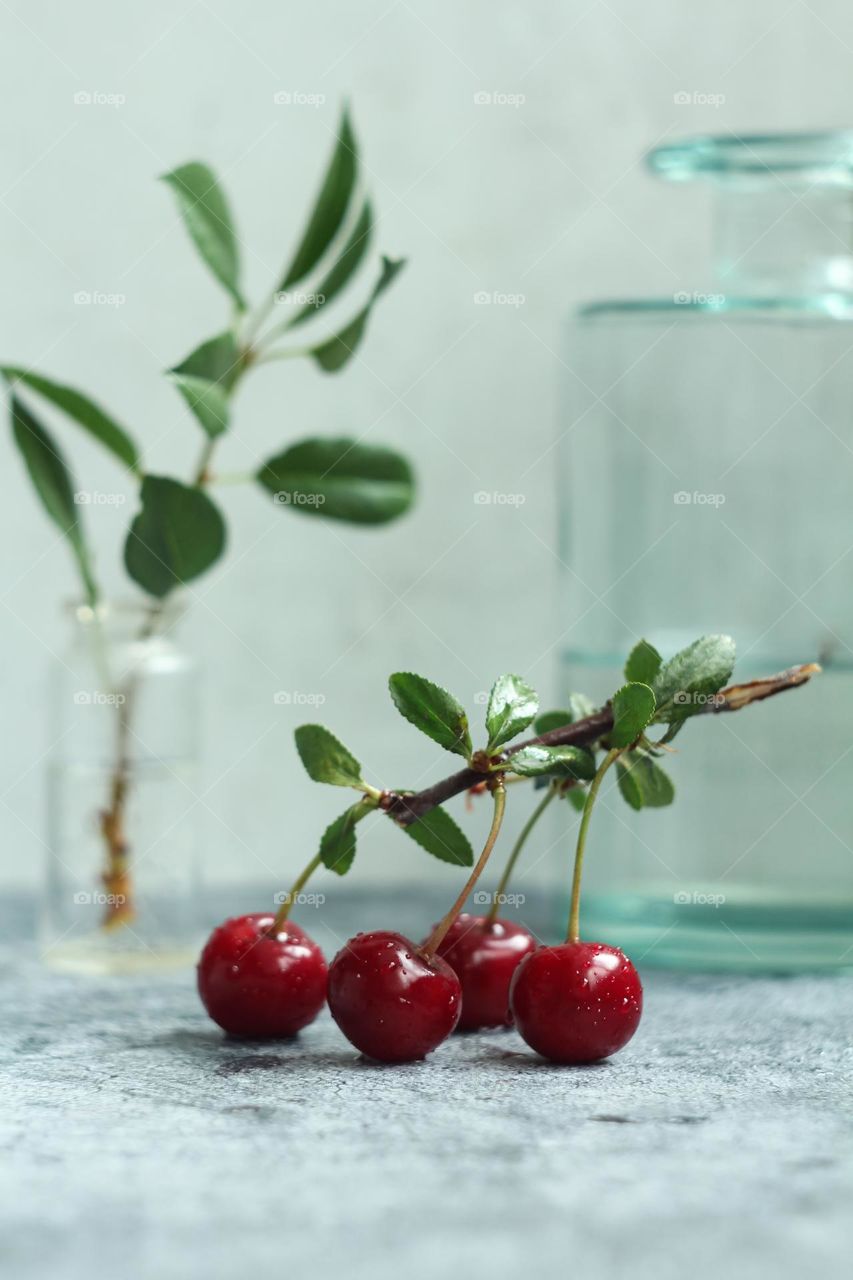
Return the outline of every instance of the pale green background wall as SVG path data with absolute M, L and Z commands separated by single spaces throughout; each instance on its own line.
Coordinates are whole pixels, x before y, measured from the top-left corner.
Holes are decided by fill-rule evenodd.
M 254 2 L 150 0 L 143 6 L 13 0 L 0 6 L 2 355 L 88 388 L 125 418 L 146 441 L 153 464 L 191 466 L 197 430 L 158 373 L 223 323 L 224 299 L 195 259 L 157 174 L 194 156 L 210 161 L 225 179 L 242 232 L 249 285 L 256 296 L 270 283 L 293 240 L 327 154 L 340 98 L 350 93 L 381 216 L 381 246 L 412 258 L 405 275 L 378 311 L 359 361 L 337 379 L 297 364 L 272 368 L 247 386 L 221 465 L 237 470 L 294 434 L 350 432 L 398 444 L 418 460 L 422 493 L 416 514 L 384 535 L 310 522 L 274 509 L 251 492 L 228 492 L 233 555 L 201 583 L 186 638 L 204 652 L 208 673 L 206 825 L 211 869 L 221 878 L 258 875 L 252 848 L 270 865 L 287 830 L 282 864 L 300 864 L 337 803 L 303 780 L 290 740 L 299 710 L 272 703 L 276 689 L 323 694 L 323 717 L 357 748 L 378 781 L 419 783 L 432 755 L 428 744 L 397 722 L 383 689 L 388 670 L 410 666 L 445 682 L 470 703 L 501 668 L 512 667 L 552 690 L 555 640 L 554 453 L 562 316 L 582 296 L 694 287 L 706 228 L 703 192 L 657 187 L 637 162 L 653 141 L 697 132 L 833 126 L 853 122 L 853 13 L 843 0 L 791 4 L 642 0 L 501 3 L 496 0 Z M 31 881 L 41 861 L 41 753 L 49 743 L 43 710 L 44 663 L 63 637 L 57 601 L 72 588 L 67 556 L 34 504 L 5 430 L 0 434 L 2 599 L 0 877 Z M 120 585 L 116 553 L 129 506 L 91 512 L 104 576 Z M 76 435 L 72 454 L 88 488 L 114 492 L 117 472 Z M 524 294 L 519 307 L 475 305 L 478 291 Z M 520 507 L 475 504 L 478 491 L 524 494 Z M 119 307 L 75 304 L 80 291 L 125 295 Z M 323 96 L 318 107 L 274 105 L 280 91 Z M 74 104 L 80 93 L 121 95 L 120 106 Z M 524 95 L 520 105 L 477 104 L 477 93 Z M 401 873 L 419 866 L 386 832 Z

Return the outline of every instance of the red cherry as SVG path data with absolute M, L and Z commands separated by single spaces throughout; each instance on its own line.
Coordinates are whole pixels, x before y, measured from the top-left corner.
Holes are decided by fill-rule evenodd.
M 300 927 L 287 921 L 275 935 L 271 931 L 274 921 L 273 914 L 257 913 L 229 919 L 214 930 L 206 944 L 198 964 L 198 988 L 201 999 L 210 1017 L 230 1035 L 245 1038 L 284 1038 L 292 1036 L 316 1018 L 325 1001 L 327 972 L 326 962 L 318 946 Z
M 350 1042 L 365 1055 L 383 1062 L 406 1062 L 421 1059 L 450 1035 L 458 1021 L 461 1004 L 461 991 L 458 977 L 441 957 L 425 958 L 412 941 L 393 931 L 361 933 L 349 941 L 335 957 L 329 969 L 328 998 L 331 1015 Z
M 510 1004 L 517 1028 L 528 1045 L 545 1058 L 563 1064 L 581 1064 L 603 1059 L 617 1052 L 631 1039 L 639 1023 L 642 1011 L 642 987 L 637 970 L 620 949 L 603 944 L 578 941 L 538 949 L 523 960 L 516 971 L 510 990 Z
M 521 960 L 536 949 L 537 942 L 526 928 L 513 922 L 462 913 L 456 920 L 439 946 L 437 954 L 447 961 L 460 980 L 462 991 L 462 1009 L 458 1030 L 472 1030 L 483 1027 L 509 1026 L 513 1023 L 509 1007 L 509 991 L 512 978 Z

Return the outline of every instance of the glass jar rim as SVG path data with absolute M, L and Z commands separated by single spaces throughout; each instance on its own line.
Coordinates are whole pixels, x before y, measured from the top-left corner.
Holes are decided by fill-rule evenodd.
M 812 182 L 823 176 L 825 181 L 853 185 L 853 129 L 837 129 L 808 132 L 749 134 L 702 135 L 653 148 L 646 156 L 647 166 L 658 176 L 674 181 L 685 181 L 702 175 L 718 176 L 741 174 L 771 178 L 778 174 L 808 174 Z

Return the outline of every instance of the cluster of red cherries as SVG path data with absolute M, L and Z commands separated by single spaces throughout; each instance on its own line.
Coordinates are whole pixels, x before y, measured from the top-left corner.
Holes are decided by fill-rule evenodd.
M 620 1050 L 635 1033 L 642 1013 L 642 986 L 634 965 L 619 949 L 600 943 L 572 941 L 555 946 L 539 946 L 529 930 L 514 922 L 467 914 L 458 915 L 434 954 L 392 930 L 360 933 L 345 944 L 328 967 L 319 946 L 298 926 L 288 920 L 276 931 L 274 916 L 260 913 L 228 920 L 212 932 L 197 966 L 199 993 L 209 1016 L 228 1034 L 245 1039 L 291 1038 L 316 1018 L 326 1001 L 342 1034 L 364 1055 L 381 1062 L 402 1063 L 422 1059 L 456 1031 L 514 1025 L 528 1045 L 545 1059 L 564 1064 L 585 1064 L 605 1058 Z

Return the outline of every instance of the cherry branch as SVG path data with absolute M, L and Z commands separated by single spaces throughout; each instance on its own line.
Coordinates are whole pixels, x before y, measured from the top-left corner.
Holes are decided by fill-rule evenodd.
M 400 826 L 407 827 L 447 800 L 481 783 L 486 775 L 485 770 L 465 768 L 419 792 L 406 794 L 390 791 L 383 793 L 380 805 Z M 737 711 L 779 693 L 802 686 L 822 670 L 818 664 L 811 663 L 792 667 L 778 674 L 741 684 L 732 685 L 711 696 L 697 715 Z M 562 726 L 509 747 L 504 754 L 508 759 L 521 749 L 536 745 L 550 746 L 589 745 L 606 735 L 614 727 L 612 710 L 609 704 L 600 710 L 573 723 Z

